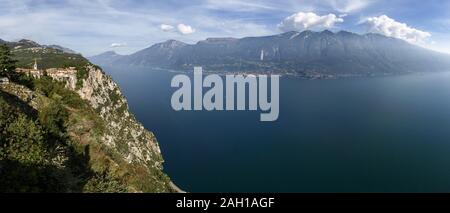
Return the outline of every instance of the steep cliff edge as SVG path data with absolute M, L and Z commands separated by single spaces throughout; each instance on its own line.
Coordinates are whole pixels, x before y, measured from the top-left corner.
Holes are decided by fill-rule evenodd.
M 104 136 L 104 142 L 109 146 L 116 149 L 130 163 L 135 162 L 146 165 L 150 167 L 160 169 L 163 162 L 160 149 L 154 135 L 142 126 L 129 111 L 127 102 L 116 83 L 100 69 L 94 66 L 87 66 L 87 76 L 83 79 L 78 79 L 83 82 L 81 88 L 74 90 L 79 94 L 81 98 L 87 100 L 90 104 L 99 114 L 102 119 L 108 124 L 106 132 Z
M 16 70 L 26 77 L 25 83 L 15 82 L 0 83 L 0 133 L 2 137 L 0 141 L 3 145 L 0 149 L 0 161 L 1 191 L 81 192 L 176 192 L 177 190 L 163 171 L 163 160 L 158 143 L 152 132 L 146 130 L 129 111 L 127 102 L 116 83 L 98 67 L 86 61 L 73 61 L 72 53 L 62 53 L 45 48 L 40 52 L 32 51 L 33 55 L 47 55 L 41 58 L 53 59 L 46 52 L 64 57 L 77 67 L 62 67 L 39 69 L 29 69 L 28 65 Z M 36 126 L 37 133 L 32 135 L 25 131 L 19 138 L 15 127 L 27 122 Z M 29 48 L 20 53 L 20 48 L 15 48 L 15 53 L 23 54 L 21 58 L 32 58 L 28 56 Z M 37 150 L 32 159 L 27 157 L 27 149 Z M 24 143 L 24 147 L 17 149 L 18 142 Z M 30 61 L 18 61 L 23 64 L 30 64 Z M 29 144 L 42 144 L 36 147 Z M 29 173 L 37 174 L 31 177 Z
M 162 166 L 163 160 L 158 143 L 153 133 L 146 130 L 135 118 L 129 111 L 127 102 L 116 83 L 98 67 L 90 65 L 86 67 L 87 75 L 84 79 L 79 79 L 76 81 L 82 81 L 82 85 L 79 89 L 75 89 L 82 99 L 87 100 L 94 109 L 106 123 L 105 133 L 102 138 L 103 143 L 109 147 L 117 151 L 127 163 L 143 166 L 148 169 L 150 178 L 155 182 L 156 191 L 171 191 L 168 178 L 162 172 Z
M 77 81 L 82 81 L 82 86 L 74 89 L 82 99 L 87 100 L 92 108 L 97 112 L 107 125 L 102 140 L 104 144 L 118 152 L 127 163 L 139 165 L 146 167 L 156 177 L 152 177 L 158 184 L 157 191 L 168 191 L 173 190 L 169 183 L 169 179 L 161 172 L 163 160 L 158 143 L 153 133 L 145 129 L 142 124 L 138 122 L 128 109 L 128 105 L 117 84 L 113 81 L 111 77 L 105 74 L 102 70 L 94 66 L 90 65 L 86 67 L 87 75 Z M 159 176 L 164 177 L 158 181 Z

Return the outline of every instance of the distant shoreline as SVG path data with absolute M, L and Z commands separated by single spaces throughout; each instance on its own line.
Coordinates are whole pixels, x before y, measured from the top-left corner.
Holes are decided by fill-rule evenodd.
M 208 75 L 215 74 L 220 76 L 231 75 L 245 75 L 243 76 L 252 75 L 280 75 L 280 77 L 290 77 L 297 78 L 305 80 L 331 80 L 353 78 L 376 77 L 383 77 L 398 76 L 416 74 L 426 74 L 441 73 L 450 72 L 450 71 L 444 71 L 422 72 L 410 72 L 394 73 L 358 74 L 344 74 L 334 75 L 322 74 L 318 74 L 314 76 L 305 76 L 301 74 L 295 73 L 279 73 L 275 72 L 271 73 L 257 72 L 251 72 L 253 71 L 246 72 L 238 71 L 240 72 L 226 71 L 208 71 L 203 70 L 204 75 Z M 128 68 L 145 69 L 163 71 L 172 73 L 187 74 L 193 74 L 193 69 L 192 71 L 180 70 L 169 69 L 156 67 L 118 67 L 124 69 Z M 111 68 L 111 66 L 105 66 Z

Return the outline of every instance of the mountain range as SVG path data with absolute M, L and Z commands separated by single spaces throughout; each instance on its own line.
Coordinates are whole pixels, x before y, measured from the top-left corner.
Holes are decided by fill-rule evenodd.
M 362 35 L 345 31 L 333 32 L 327 30 L 320 32 L 307 31 L 299 32 L 293 31 L 270 36 L 238 38 L 211 38 L 192 44 L 188 44 L 174 40 L 159 43 L 130 55 L 120 55 L 111 51 L 89 58 L 92 62 L 102 66 L 158 68 L 186 71 L 192 70 L 193 66 L 202 66 L 205 70 L 215 72 L 245 72 L 291 74 L 306 77 L 315 77 L 377 75 L 406 73 L 413 72 L 442 71 L 450 70 L 450 56 L 414 45 L 402 40 L 372 33 Z

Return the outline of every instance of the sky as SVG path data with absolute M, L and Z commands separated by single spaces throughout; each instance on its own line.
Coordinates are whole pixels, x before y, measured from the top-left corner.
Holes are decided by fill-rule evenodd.
M 24 38 L 33 40 L 42 44 L 56 44 L 70 48 L 87 56 L 113 50 L 121 54 L 129 54 L 157 43 L 172 39 L 193 43 L 212 37 L 240 37 L 272 35 L 288 31 L 299 31 L 308 30 L 319 31 L 327 29 L 333 31 L 344 30 L 362 34 L 371 32 L 402 39 L 413 44 L 450 54 L 450 1 L 446 0 L 279 0 L 125 0 L 0 0 L 0 40 L 15 41 Z

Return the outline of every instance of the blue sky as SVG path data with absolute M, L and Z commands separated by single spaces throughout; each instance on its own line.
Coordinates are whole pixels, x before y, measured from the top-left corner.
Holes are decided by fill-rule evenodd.
M 270 0 L 147 0 L 0 0 L 0 39 L 12 41 L 24 38 L 31 39 L 43 44 L 57 44 L 68 47 L 89 56 L 111 50 L 125 55 L 165 40 L 174 39 L 192 43 L 211 37 L 237 37 L 270 35 L 292 30 L 318 30 L 329 29 L 333 31 L 345 30 L 360 33 L 374 32 L 406 40 L 414 44 L 440 51 L 450 53 L 450 0 L 432 0 L 428 1 L 416 0 L 283 0 L 276 1 Z

